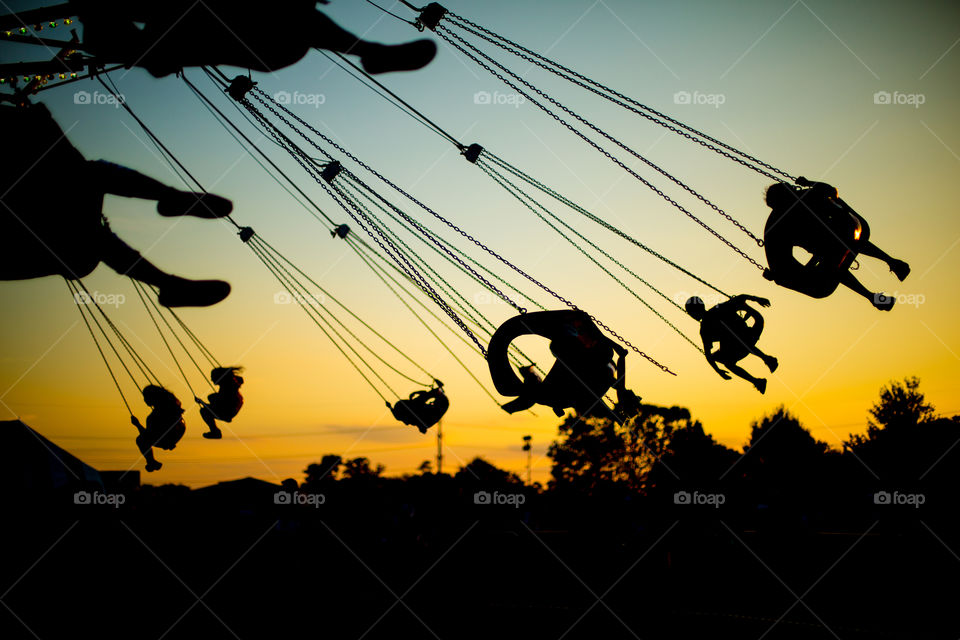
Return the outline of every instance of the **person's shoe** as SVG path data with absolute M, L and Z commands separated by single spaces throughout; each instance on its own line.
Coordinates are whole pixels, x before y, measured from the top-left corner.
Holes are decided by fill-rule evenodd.
M 177 191 L 173 192 L 157 201 L 157 210 L 160 215 L 168 217 L 181 216 L 191 216 L 210 219 L 225 217 L 232 212 L 233 206 L 230 200 L 212 194 Z
M 162 467 L 162 463 L 156 461 L 151 462 L 147 462 L 145 469 L 148 472 L 152 472 L 158 470 Z
M 377 74 L 394 71 L 407 71 L 419 69 L 430 63 L 436 55 L 437 49 L 436 45 L 433 41 L 424 39 L 397 45 L 379 45 L 360 59 L 365 71 L 370 74 Z
M 161 287 L 157 302 L 167 307 L 183 307 L 188 306 L 203 307 L 217 304 L 229 295 L 231 288 L 228 283 L 217 280 L 205 280 L 195 281 L 179 278 L 173 282 Z
M 222 439 L 222 432 L 219 428 L 214 428 L 207 432 L 202 433 L 202 437 L 206 439 L 217 440 Z
M 755 388 L 762 394 L 764 394 L 767 387 L 767 379 L 760 379 L 754 383 Z
M 779 364 L 778 360 L 774 357 L 770 357 L 766 362 L 767 365 L 771 373 L 775 372 Z
M 893 260 L 890 264 L 890 269 L 902 283 L 911 271 L 909 264 L 900 260 Z
M 881 293 L 873 295 L 873 305 L 876 309 L 884 311 L 891 311 L 895 303 L 895 298 Z

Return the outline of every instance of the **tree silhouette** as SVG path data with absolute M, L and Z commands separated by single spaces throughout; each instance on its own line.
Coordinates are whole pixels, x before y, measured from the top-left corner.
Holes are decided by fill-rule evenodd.
M 930 482 L 936 479 L 938 486 L 952 488 L 960 481 L 960 474 L 956 473 L 958 455 L 955 450 L 960 434 L 958 418 L 937 418 L 935 407 L 926 401 L 925 395 L 919 390 L 920 379 L 906 376 L 902 381 L 892 381 L 881 389 L 879 400 L 871 407 L 866 434 L 852 435 L 845 445 L 875 476 L 874 480 L 888 488 L 913 486 L 922 481 Z
M 894 429 L 914 427 L 925 422 L 933 420 L 935 416 L 935 408 L 926 402 L 925 395 L 919 391 L 920 378 L 914 377 L 907 377 L 901 382 L 895 381 L 882 388 L 879 401 L 871 407 L 870 412 L 873 420 L 869 422 L 868 435 L 876 435 L 881 429 Z
M 315 487 L 322 484 L 336 482 L 340 468 L 343 463 L 342 458 L 338 455 L 328 454 L 323 456 L 319 463 L 313 463 L 308 466 L 305 471 L 305 484 Z
M 674 430 L 667 448 L 660 459 L 654 463 L 646 479 L 646 485 L 650 491 L 658 490 L 669 494 L 681 487 L 698 487 L 702 489 L 718 485 L 734 467 L 740 456 L 737 452 L 715 441 L 713 437 L 705 432 L 700 421 L 692 421 L 687 424 Z
M 460 468 L 454 476 L 454 480 L 458 483 L 470 486 L 476 485 L 492 489 L 510 487 L 518 487 L 523 485 L 521 478 L 516 474 L 499 468 L 478 456 L 466 465 Z
M 635 416 L 621 425 L 609 419 L 568 416 L 559 427 L 559 439 L 550 446 L 547 454 L 553 461 L 551 487 L 587 494 L 610 489 L 640 491 L 644 489 L 647 474 L 664 453 L 674 432 L 689 427 L 691 423 L 689 410 L 679 407 L 664 407 L 640 403 Z
M 342 479 L 355 480 L 367 480 L 380 477 L 385 470 L 385 466 L 379 462 L 375 467 L 372 467 L 368 458 L 364 457 L 357 457 L 344 462 L 342 474 Z

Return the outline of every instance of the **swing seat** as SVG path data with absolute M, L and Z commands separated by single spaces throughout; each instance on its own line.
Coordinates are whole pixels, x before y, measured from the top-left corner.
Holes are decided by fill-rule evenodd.
M 391 408 L 394 418 L 403 423 L 417 427 L 420 432 L 425 434 L 429 428 L 438 423 L 449 408 L 449 400 L 443 391 L 441 386 L 427 391 L 418 391 L 411 393 L 408 399 L 397 401 Z
M 536 404 L 549 406 L 559 415 L 563 415 L 563 409 L 572 408 L 581 413 L 588 413 L 601 402 L 601 398 L 616 381 L 616 370 L 613 364 L 614 351 L 608 340 L 584 312 L 576 310 L 563 310 L 528 313 L 507 320 L 491 337 L 487 356 L 492 380 L 498 393 L 517 398 L 502 407 L 510 413 L 527 409 Z M 508 357 L 508 349 L 513 340 L 522 335 L 538 335 L 551 340 L 550 348 L 556 359 L 550 370 L 541 381 L 529 366 L 520 370 L 521 377 L 511 367 Z
M 833 293 L 859 254 L 859 248 L 869 240 L 869 229 L 865 220 L 839 199 L 830 198 L 811 201 L 803 201 L 784 212 L 772 211 L 765 226 L 764 245 L 769 267 L 764 276 L 780 285 L 815 298 L 825 298 Z M 806 263 L 799 262 L 793 255 L 794 247 L 800 247 L 812 255 Z

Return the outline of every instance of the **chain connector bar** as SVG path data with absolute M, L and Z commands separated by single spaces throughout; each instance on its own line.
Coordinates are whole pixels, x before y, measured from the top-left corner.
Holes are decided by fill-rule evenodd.
M 333 161 L 326 165 L 326 166 L 321 173 L 321 177 L 329 184 L 332 184 L 334 180 L 339 174 L 343 167 L 339 161 Z
M 437 3 L 430 3 L 420 11 L 420 15 L 417 19 L 416 23 L 421 31 L 425 28 L 435 31 L 439 23 L 448 12 L 446 8 Z
M 477 161 L 480 155 L 484 150 L 482 146 L 476 143 L 473 143 L 467 147 L 462 151 L 462 155 L 470 162 L 475 164 Z
M 240 102 L 245 98 L 247 93 L 251 91 L 257 83 L 253 82 L 249 76 L 239 75 L 232 79 L 229 86 L 225 92 L 235 100 Z

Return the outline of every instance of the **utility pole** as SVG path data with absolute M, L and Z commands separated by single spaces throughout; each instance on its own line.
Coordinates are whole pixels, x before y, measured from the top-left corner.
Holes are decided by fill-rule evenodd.
M 443 420 L 441 419 L 437 425 L 437 446 L 436 461 L 437 475 L 442 474 L 442 462 L 443 458 L 442 449 L 442 428 Z
M 526 435 L 522 438 L 524 443 L 523 445 L 523 449 L 527 454 L 526 470 L 527 474 L 527 483 L 528 485 L 532 484 L 531 479 L 531 444 L 532 436 Z

